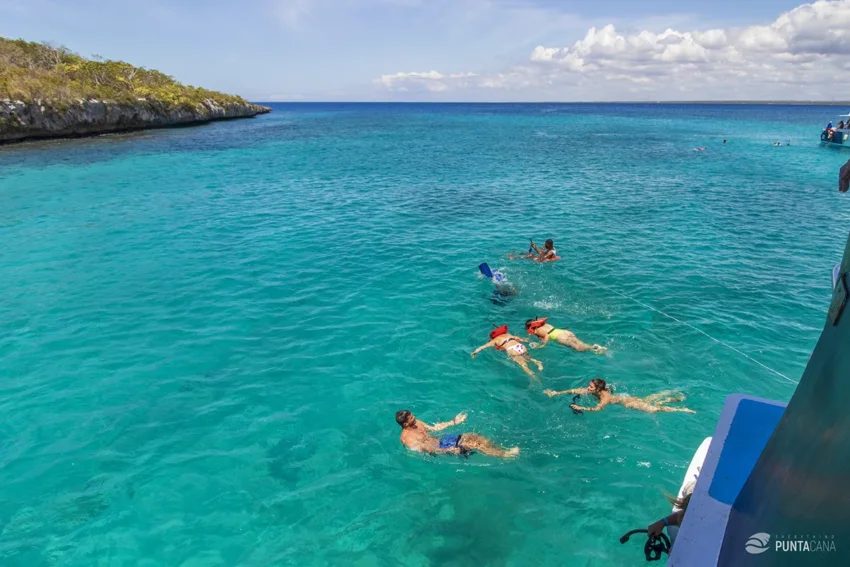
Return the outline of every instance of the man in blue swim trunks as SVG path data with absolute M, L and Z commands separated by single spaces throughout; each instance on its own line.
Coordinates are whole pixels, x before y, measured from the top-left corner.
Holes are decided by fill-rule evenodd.
M 436 432 L 464 422 L 467 417 L 465 413 L 460 413 L 451 421 L 429 425 L 416 419 L 414 415 L 408 410 L 401 410 L 396 413 L 396 421 L 402 428 L 401 441 L 408 449 L 433 454 L 449 454 L 466 456 L 476 451 L 486 455 L 504 458 L 516 457 L 519 453 L 519 448 L 501 449 L 485 438 L 476 434 L 466 433 L 458 435 L 448 435 L 440 438 L 430 435 L 429 432 Z

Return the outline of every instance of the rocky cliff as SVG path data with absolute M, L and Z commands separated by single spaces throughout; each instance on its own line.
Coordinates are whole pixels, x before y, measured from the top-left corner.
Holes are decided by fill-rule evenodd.
M 84 136 L 150 128 L 160 128 L 205 123 L 211 121 L 250 117 L 269 112 L 270 108 L 243 102 L 217 102 L 211 99 L 192 105 L 168 106 L 142 99 L 133 104 L 93 100 L 64 101 L 52 103 L 48 101 L 25 102 L 0 98 L 0 144 L 35 139 Z

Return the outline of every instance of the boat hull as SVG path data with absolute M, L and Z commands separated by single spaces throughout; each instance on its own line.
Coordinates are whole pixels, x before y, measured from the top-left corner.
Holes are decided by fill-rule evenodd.
M 846 144 L 830 142 L 826 141 L 821 141 L 820 144 L 821 146 L 836 149 L 850 149 L 850 144 Z

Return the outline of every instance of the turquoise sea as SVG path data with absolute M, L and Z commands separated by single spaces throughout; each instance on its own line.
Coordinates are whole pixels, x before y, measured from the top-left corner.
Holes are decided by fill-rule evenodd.
M 739 392 L 787 401 L 825 322 L 832 266 L 839 261 L 850 222 L 850 202 L 836 191 L 837 171 L 850 154 L 818 147 L 819 130 L 846 108 L 785 106 L 605 105 L 304 105 L 274 105 L 275 113 L 255 119 L 190 128 L 0 147 L 0 562 L 4 567 L 433 566 L 611 566 L 644 564 L 639 542 L 619 545 L 618 536 L 669 513 L 662 492 L 676 492 L 695 448 L 711 433 L 727 394 Z M 533 352 L 546 364 L 537 387 L 500 352 L 468 356 L 498 323 L 520 332 L 524 320 L 539 315 L 611 349 L 607 357 L 576 353 L 556 346 Z M 460 431 L 476 432 L 522 451 L 516 460 L 436 458 L 409 453 L 401 446 L 394 412 L 408 408 L 428 423 L 470 412 Z M 548 399 L 541 388 L 576 388 L 599 375 L 621 392 L 642 396 L 663 390 L 680 390 L 697 415 L 640 413 L 615 406 L 597 414 L 573 415 L 567 397 Z M 552 236 L 563 260 L 549 265 L 507 260 L 506 253 Z M 490 302 L 492 287 L 476 270 L 484 260 L 507 274 L 520 293 L 504 306 Z M 698 332 L 696 328 L 750 356 L 775 373 Z

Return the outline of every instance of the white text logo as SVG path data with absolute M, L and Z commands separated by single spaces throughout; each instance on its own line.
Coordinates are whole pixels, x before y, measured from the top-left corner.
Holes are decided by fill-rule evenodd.
M 808 553 L 836 552 L 834 536 L 820 535 L 778 535 L 773 538 L 774 542 L 773 548 L 775 552 Z M 771 549 L 770 543 L 772 536 L 767 533 L 761 532 L 752 535 L 746 542 L 745 549 L 749 554 L 761 554 Z

